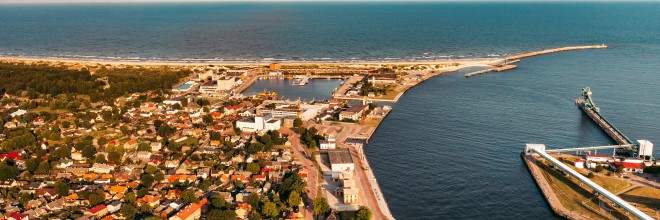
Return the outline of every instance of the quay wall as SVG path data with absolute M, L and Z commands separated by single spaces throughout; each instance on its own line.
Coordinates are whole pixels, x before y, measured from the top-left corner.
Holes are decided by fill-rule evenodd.
M 544 197 L 551 209 L 556 215 L 566 219 L 575 220 L 585 220 L 587 219 L 578 214 L 580 213 L 570 211 L 563 206 L 559 200 L 557 196 L 544 176 L 542 172 L 543 172 L 536 163 L 538 162 L 533 156 L 525 155 L 521 152 L 521 157 L 525 163 L 527 168 L 534 180 L 537 186 L 541 191 Z

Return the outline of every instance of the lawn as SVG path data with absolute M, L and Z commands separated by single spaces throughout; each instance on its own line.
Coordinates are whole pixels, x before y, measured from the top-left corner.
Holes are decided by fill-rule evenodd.
M 656 210 L 660 209 L 660 189 L 653 188 L 646 186 L 640 186 L 620 195 L 621 198 L 629 202 L 639 204 L 640 210 L 641 210 L 654 217 Z
M 590 219 L 605 219 L 602 216 L 584 207 L 581 203 L 586 200 L 593 198 L 594 196 L 591 191 L 585 188 L 587 186 L 580 186 L 572 180 L 572 177 L 568 178 L 558 171 L 546 165 L 539 166 L 544 171 L 544 176 L 553 187 L 553 190 L 564 207 L 572 211 L 576 211 L 589 218 Z M 591 202 L 586 203 L 590 208 L 599 209 L 598 204 L 592 200 Z

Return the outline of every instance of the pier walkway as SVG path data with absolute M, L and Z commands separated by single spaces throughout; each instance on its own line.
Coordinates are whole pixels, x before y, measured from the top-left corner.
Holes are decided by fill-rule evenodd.
M 600 109 L 596 106 L 592 98 L 592 92 L 589 87 L 582 89 L 582 97 L 576 100 L 576 105 L 596 123 L 600 126 L 602 130 L 606 132 L 618 145 L 623 145 L 630 146 L 632 149 L 636 147 L 631 140 L 612 124 L 599 113 Z
M 495 67 L 483 70 L 473 72 L 465 74 L 465 77 L 470 77 L 490 72 L 501 72 L 517 68 L 517 66 L 512 64 L 520 61 L 520 59 L 535 56 L 566 51 L 578 50 L 593 49 L 601 49 L 608 48 L 608 46 L 604 44 L 600 45 L 575 46 L 557 48 L 538 51 L 520 54 L 509 56 L 504 58 L 504 64 L 500 65 L 496 65 Z M 506 62 L 510 60 L 512 62 Z

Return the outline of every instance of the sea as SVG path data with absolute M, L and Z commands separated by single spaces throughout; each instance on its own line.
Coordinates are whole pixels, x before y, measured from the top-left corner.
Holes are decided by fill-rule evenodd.
M 556 219 L 518 156 L 526 143 L 542 143 L 551 148 L 606 145 L 614 143 L 573 104 L 583 87 L 590 87 L 603 115 L 633 140 L 644 139 L 660 144 L 660 2 L 471 2 L 467 3 L 445 2 L 317 2 L 313 3 L 172 3 L 0 5 L 0 56 L 52 57 L 72 59 L 155 60 L 186 62 L 223 61 L 268 61 L 279 62 L 302 61 L 408 61 L 495 58 L 518 53 L 574 45 L 607 44 L 611 48 L 557 53 L 524 59 L 515 70 L 466 78 L 462 75 L 471 68 L 433 77 L 406 92 L 377 130 L 364 149 L 392 213 L 397 219 Z M 288 90 L 293 88 L 286 82 L 263 81 L 272 88 Z M 334 84 L 323 85 L 330 89 Z

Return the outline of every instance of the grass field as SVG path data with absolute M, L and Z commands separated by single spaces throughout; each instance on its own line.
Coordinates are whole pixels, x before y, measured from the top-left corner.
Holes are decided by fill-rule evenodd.
M 553 188 L 553 190 L 564 207 L 572 211 L 576 211 L 589 218 L 590 219 L 605 219 L 604 217 L 583 206 L 581 202 L 594 198 L 593 192 L 585 187 L 579 185 L 571 179 L 573 177 L 567 177 L 559 171 L 554 169 L 551 167 L 546 165 L 542 165 L 541 168 L 544 172 L 544 176 L 549 181 Z M 585 204 L 592 208 L 597 210 L 600 209 L 597 203 L 593 200 L 586 203 Z
M 640 186 L 633 189 L 623 194 L 618 195 L 623 199 L 629 202 L 633 203 L 642 211 L 652 216 L 656 216 L 656 210 L 660 210 L 660 189 L 653 188 L 646 186 Z

